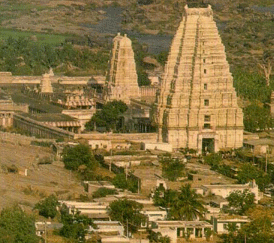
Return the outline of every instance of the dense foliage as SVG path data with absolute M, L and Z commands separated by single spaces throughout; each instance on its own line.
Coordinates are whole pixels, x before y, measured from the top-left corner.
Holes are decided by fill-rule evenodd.
M 55 72 L 60 72 L 69 75 L 77 74 L 77 71 L 90 71 L 94 73 L 99 72 L 105 72 L 107 68 L 107 63 L 109 58 L 108 53 L 101 51 L 94 52 L 90 47 L 75 48 L 71 43 L 67 43 L 56 45 L 45 44 L 33 41 L 27 38 L 21 37 L 17 39 L 13 38 L 8 38 L 7 40 L 0 43 L 0 71 L 9 71 L 16 75 L 40 75 L 48 71 L 51 66 Z
M 101 110 L 97 110 L 89 122 L 87 122 L 85 126 L 87 130 L 93 130 L 95 125 L 97 126 L 95 127 L 105 127 L 107 131 L 114 131 L 119 130 L 119 118 L 120 120 L 122 114 L 128 109 L 127 105 L 122 101 L 119 101 L 115 100 L 106 103 Z
M 86 167 L 91 169 L 96 167 L 97 163 L 93 155 L 92 155 L 90 147 L 88 145 L 78 144 L 80 145 L 72 146 L 68 146 L 64 148 L 62 156 L 63 156 L 63 161 L 65 165 L 65 168 L 71 170 L 77 170 L 81 165 L 85 165 Z
M 50 195 L 50 196 L 40 201 L 36 204 L 34 208 L 39 210 L 39 215 L 43 216 L 47 218 L 52 218 L 52 219 L 56 216 L 58 211 L 57 212 L 57 207 L 59 204 L 57 197 L 54 195 Z
M 38 243 L 39 239 L 36 235 L 35 225 L 35 221 L 33 217 L 28 215 L 19 207 L 15 206 L 11 208 L 2 209 L 0 216 L 0 242 L 3 243 Z
M 150 81 L 146 72 L 147 69 L 152 68 L 147 65 L 147 64 L 143 62 L 143 60 L 148 54 L 144 47 L 135 40 L 133 40 L 132 45 L 134 53 L 134 56 L 136 64 L 136 68 L 138 79 L 138 85 L 141 86 L 145 86 L 150 85 Z
M 240 229 L 234 224 L 230 224 L 228 228 L 228 233 L 226 234 L 221 235 L 220 238 L 221 238 L 223 243 L 231 242 L 236 243 L 248 242 L 253 243 L 265 242 L 266 243 L 274 243 L 274 236 L 271 223 L 272 222 L 271 218 L 271 214 L 264 214 L 259 217 L 254 219 L 249 223 L 247 223 L 240 228 L 242 229 Z
M 155 243 L 169 243 L 171 242 L 170 237 L 166 236 L 162 236 L 162 234 L 158 232 L 157 233 L 151 230 L 149 230 L 149 233 L 148 238 L 150 242 Z
M 269 175 L 260 169 L 256 167 L 251 164 L 243 164 L 240 168 L 238 172 L 237 178 L 239 183 L 242 183 L 240 184 L 251 182 L 254 178 L 258 186 L 261 191 L 264 191 L 267 186 L 270 182 L 271 179 Z
M 141 209 L 142 211 L 143 205 L 134 201 L 123 199 L 124 200 L 119 200 L 112 202 L 109 206 L 108 211 L 109 209 L 109 214 L 112 220 L 116 220 L 121 222 L 124 226 L 129 231 L 133 233 L 140 227 L 141 223 L 145 221 L 146 217 L 142 214 L 140 213 Z
M 113 195 L 117 194 L 117 190 L 116 189 L 112 189 L 103 187 L 101 188 L 100 188 L 93 193 L 92 196 L 94 198 L 106 197 L 108 195 Z
M 256 100 L 264 103 L 265 102 L 269 102 L 270 100 L 271 89 L 272 88 L 267 86 L 264 77 L 257 72 L 258 73 L 252 73 L 248 71 L 242 70 L 237 70 L 234 70 L 233 74 L 234 78 L 234 86 L 238 96 L 239 96 L 247 100 Z
M 78 212 L 74 212 L 74 214 L 69 214 L 68 209 L 65 205 L 62 205 L 61 210 L 61 221 L 63 224 L 63 226 L 60 231 L 60 235 L 64 237 L 68 238 L 72 240 L 78 240 L 75 242 L 86 242 L 86 240 L 85 236 L 90 226 L 94 227 L 93 220 L 84 215 L 82 215 Z
M 171 181 L 176 181 L 176 180 L 186 174 L 184 173 L 185 167 L 183 163 L 181 163 L 179 159 L 174 159 L 170 157 L 172 156 L 163 156 L 160 160 L 161 165 L 162 163 L 162 171 L 163 177 L 164 177 Z
M 260 131 L 268 129 L 273 127 L 273 119 L 268 108 L 263 107 L 259 106 L 256 104 L 251 104 L 243 109 L 244 115 L 244 124 L 245 130 L 252 132 Z
M 248 190 L 247 189 L 242 192 L 238 190 L 231 192 L 229 196 L 226 198 L 229 203 L 228 205 L 229 209 L 228 208 L 229 213 L 233 214 L 237 214 L 242 215 L 246 213 L 250 208 L 255 207 L 255 195 Z
M 172 219 L 179 220 L 189 220 L 187 221 L 195 220 L 199 218 L 202 218 L 205 212 L 205 209 L 201 200 L 198 194 L 191 188 L 190 184 L 185 184 L 187 185 L 182 186 L 179 191 L 171 190 L 166 190 L 160 187 L 156 189 L 153 198 L 155 205 L 165 207 L 168 211 L 168 217 Z
M 118 173 L 120 174 L 116 174 L 116 175 L 112 181 L 113 185 L 118 188 L 122 189 L 126 189 L 132 192 L 136 193 L 138 190 L 138 181 L 132 177 L 130 176 L 127 177 L 124 173 Z

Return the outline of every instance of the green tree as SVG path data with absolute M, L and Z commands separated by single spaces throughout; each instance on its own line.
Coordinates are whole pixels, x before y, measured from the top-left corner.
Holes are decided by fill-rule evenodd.
M 274 243 L 274 236 L 271 224 L 271 220 L 270 215 L 264 215 L 242 226 L 241 229 L 237 230 L 233 232 L 232 231 L 227 234 L 224 234 L 219 237 L 221 238 L 223 243 L 231 242 L 236 243 L 248 242 L 249 243 Z
M 173 159 L 170 157 L 165 157 L 160 160 L 160 161 L 162 165 L 162 171 L 163 177 L 164 177 L 171 181 L 175 181 L 179 178 L 183 176 L 185 174 L 184 172 L 185 166 L 178 160 L 180 159 Z
M 85 236 L 89 228 L 89 226 L 95 227 L 94 223 L 93 223 L 92 219 L 91 219 L 84 215 L 82 215 L 78 212 L 74 212 L 74 214 L 69 214 L 68 209 L 65 205 L 62 205 L 61 210 L 61 221 L 63 224 L 63 226 L 59 232 L 61 236 L 74 240 L 77 240 L 77 242 L 86 242 Z
M 198 218 L 202 218 L 205 212 L 205 209 L 201 200 L 200 199 L 199 195 L 192 189 L 191 188 L 190 184 L 186 184 L 180 188 L 180 191 L 175 201 L 171 206 L 170 213 L 172 218 L 180 220 L 187 220 L 189 221 L 194 220 Z
M 108 208 L 109 214 L 112 220 L 116 220 L 121 222 L 124 226 L 126 229 L 128 226 L 128 230 L 132 233 L 136 232 L 136 231 L 141 224 L 146 218 L 142 213 L 141 215 L 140 211 L 143 207 L 143 205 L 134 201 L 124 199 L 122 200 L 117 200 L 111 203 Z
M 247 210 L 255 206 L 255 195 L 248 190 L 247 189 L 242 192 L 238 190 L 231 192 L 229 196 L 225 199 L 227 199 L 229 203 L 228 206 L 230 207 L 229 212 L 233 214 L 241 214 L 239 215 L 245 214 Z
M 168 52 L 167 51 L 163 51 L 159 53 L 157 57 L 157 60 L 160 64 L 164 66 L 167 61 L 168 56 Z
M 149 234 L 147 238 L 148 238 L 150 242 L 155 243 L 169 243 L 171 242 L 170 237 L 166 236 L 162 236 L 162 234 L 158 232 L 157 233 L 151 230 L 147 231 L 149 232 Z
M 91 169 L 95 168 L 97 164 L 97 163 L 93 155 L 92 155 L 90 147 L 87 145 L 79 144 L 79 145 L 71 147 L 72 146 L 68 146 L 64 148 L 62 156 L 63 156 L 63 161 L 65 165 L 65 168 L 71 170 L 77 170 L 80 165 L 84 165 Z
M 218 153 L 213 153 L 211 154 L 210 154 L 206 156 L 204 156 L 204 159 L 205 163 L 209 165 L 213 168 L 214 168 L 218 167 L 222 159 L 222 156 Z
M 112 181 L 113 185 L 118 188 L 125 189 L 127 189 L 132 192 L 137 192 L 138 190 L 138 181 L 133 179 L 131 176 L 125 177 L 127 176 L 123 173 L 120 173 L 116 175 Z
M 259 130 L 264 130 L 270 128 L 272 128 L 273 124 L 273 120 L 270 113 L 269 109 L 262 107 L 261 107 L 256 104 L 251 104 L 243 109 L 244 115 L 244 124 L 245 130 L 252 132 L 255 132 Z
M 0 242 L 3 243 L 38 243 L 39 239 L 36 235 L 35 225 L 35 221 L 33 217 L 26 214 L 20 207 L 16 206 L 10 208 L 6 208 L 1 211 L 0 218 Z
M 94 198 L 106 197 L 108 195 L 113 195 L 117 194 L 117 190 L 116 189 L 112 189 L 103 187 L 101 188 L 100 188 L 93 193 L 92 196 Z
M 157 187 L 153 195 L 153 199 L 154 203 L 156 206 L 160 206 L 166 209 L 167 213 L 168 212 L 172 204 L 173 205 L 177 199 L 178 195 L 178 192 L 174 190 L 168 189 L 167 190 L 163 187 L 159 186 L 161 187 Z
M 39 215 L 43 216 L 47 218 L 49 218 L 49 217 L 53 219 L 56 215 L 58 211 L 57 208 L 57 207 L 59 204 L 57 197 L 54 195 L 50 195 L 50 196 L 37 203 L 34 208 L 39 210 Z
M 238 69 L 233 71 L 234 81 L 234 86 L 236 90 L 238 95 L 245 99 L 253 101 L 259 101 L 263 103 L 268 102 L 270 101 L 271 88 L 267 86 L 265 82 L 264 77 L 257 72 L 250 72 L 242 69 Z
M 260 169 L 252 165 L 247 163 L 248 164 L 243 164 L 240 168 L 237 176 L 238 182 L 242 184 L 250 182 L 254 179 L 258 185 L 259 189 L 262 191 L 264 191 L 267 186 L 270 182 L 270 176 Z
M 122 101 L 119 101 L 115 100 L 106 103 L 101 110 L 96 111 L 96 112 L 93 116 L 89 122 L 87 122 L 85 126 L 87 130 L 93 130 L 94 128 L 94 124 L 96 124 L 96 127 L 106 127 L 107 132 L 108 131 L 115 130 L 119 129 L 118 124 L 119 120 L 121 116 L 128 108 L 126 104 Z

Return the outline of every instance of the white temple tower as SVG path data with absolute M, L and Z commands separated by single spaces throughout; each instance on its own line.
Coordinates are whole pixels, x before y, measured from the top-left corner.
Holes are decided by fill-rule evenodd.
M 131 40 L 126 35 L 122 36 L 118 32 L 118 35 L 114 38 L 113 43 L 113 47 L 111 55 L 110 64 L 110 68 L 107 76 L 105 89 L 104 92 L 104 99 L 108 101 L 111 100 L 121 100 L 127 104 L 131 103 L 130 102 L 130 98 L 136 98 L 140 97 L 139 93 L 138 80 L 135 63 Z
M 46 73 L 42 75 L 42 79 L 40 84 L 41 86 L 41 93 L 53 93 L 53 90 L 51 82 L 51 75 L 50 73 Z
M 157 116 L 158 120 L 158 141 L 172 144 L 173 148 L 190 148 L 198 150 L 198 152 L 216 152 L 224 148 L 238 148 L 242 146 L 243 140 L 243 114 L 237 103 L 237 99 L 235 90 L 233 86 L 233 79 L 229 69 L 229 65 L 226 59 L 225 49 L 218 32 L 216 24 L 213 19 L 213 12 L 210 5 L 206 8 L 191 8 L 185 7 L 182 20 L 172 43 L 165 69 L 158 102 Z

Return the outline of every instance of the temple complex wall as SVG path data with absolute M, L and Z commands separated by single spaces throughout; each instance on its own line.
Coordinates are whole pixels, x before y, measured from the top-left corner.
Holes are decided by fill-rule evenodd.
M 48 138 L 72 138 L 74 137 L 74 133 L 48 125 L 38 122 L 33 119 L 19 115 L 20 114 L 14 114 L 13 119 L 13 126 L 29 132 L 30 134 L 41 137 Z
M 0 84 L 40 84 L 42 79 L 42 76 L 13 76 L 11 72 L 0 72 Z M 65 85 L 87 85 L 91 78 L 92 77 L 87 76 L 77 77 L 57 76 L 50 76 L 50 79 L 49 77 L 51 83 L 59 83 Z

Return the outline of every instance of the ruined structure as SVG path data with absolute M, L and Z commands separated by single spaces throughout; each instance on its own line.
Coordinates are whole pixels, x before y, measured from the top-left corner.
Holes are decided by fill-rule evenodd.
M 127 104 L 129 104 L 130 98 L 139 98 L 139 89 L 137 80 L 138 80 L 137 76 L 135 60 L 134 59 L 134 54 L 132 48 L 132 43 L 130 39 L 126 35 L 122 36 L 118 32 L 118 35 L 114 38 L 113 43 L 113 47 L 110 62 L 110 67 L 109 72 L 107 76 L 106 83 L 104 91 L 104 99 L 108 101 L 111 100 L 121 100 Z
M 185 7 L 182 20 L 172 43 L 166 66 L 158 102 L 157 114 L 159 131 L 158 132 L 158 141 L 172 144 L 174 148 L 186 147 L 198 150 L 198 152 L 215 152 L 223 148 L 237 148 L 242 146 L 243 138 L 243 115 L 242 110 L 238 107 L 236 93 L 233 87 L 233 80 L 226 57 L 225 50 L 220 37 L 215 23 L 213 20 L 213 13 L 210 5 L 206 8 L 191 8 Z
M 6 94 L 0 87 L 0 127 L 7 128 L 7 127 L 11 127 L 13 124 L 13 116 L 15 112 L 28 112 L 29 108 L 27 104 L 23 104 L 19 105 L 14 103 L 10 95 Z

